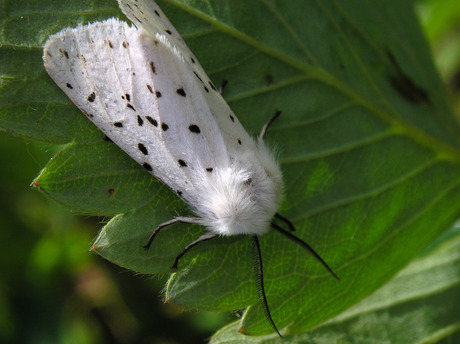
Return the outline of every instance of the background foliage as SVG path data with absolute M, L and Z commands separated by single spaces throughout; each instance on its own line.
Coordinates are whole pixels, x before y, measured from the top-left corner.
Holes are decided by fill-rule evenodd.
M 223 313 L 178 313 L 173 305 L 162 307 L 158 295 L 165 278 L 137 277 L 95 256 L 85 250 L 97 232 L 103 218 L 98 219 L 77 217 L 31 190 L 28 185 L 38 172 L 60 148 L 53 145 L 22 141 L 2 132 L 1 140 L 2 158 L 1 256 L 0 295 L 0 340 L 7 342 L 99 342 L 103 340 L 124 343 L 140 340 L 154 343 L 170 340 L 178 342 L 200 342 L 227 320 L 230 316 Z M 390 284 L 388 293 L 383 289 L 329 323 L 302 337 L 291 337 L 291 342 L 320 340 L 326 338 L 343 338 L 345 333 L 351 342 L 356 342 L 356 338 L 365 338 L 365 333 L 381 333 L 376 331 L 386 318 L 385 330 L 392 329 L 389 339 L 407 342 L 407 338 L 419 340 L 450 338 L 455 342 L 459 321 L 455 312 L 440 315 L 434 310 L 445 309 L 446 300 L 458 300 L 457 280 L 452 277 L 458 275 L 457 240 L 458 232 L 454 228 L 436 249 L 429 251 Z M 34 102 L 35 99 L 66 99 L 57 92 L 52 94 L 44 78 L 37 77 L 40 73 L 41 45 L 49 33 L 49 28 L 42 21 L 47 2 L 5 1 L 1 4 L 2 38 L 0 56 L 3 125 L 16 132 L 34 131 L 43 136 L 33 137 L 55 143 L 66 143 L 71 135 L 97 135 L 82 116 L 75 116 L 75 122 L 46 123 L 53 118 L 53 111 L 74 111 L 63 102 L 62 110 L 50 108 L 47 102 Z M 417 4 L 428 37 L 434 49 L 437 63 L 456 109 L 460 103 L 458 95 L 459 46 L 455 31 L 459 24 L 459 10 L 456 1 L 423 1 Z M 94 8 L 103 9 L 93 18 L 89 11 L 69 22 L 67 13 L 77 13 L 88 6 L 86 2 L 67 4 L 59 10 L 53 2 L 53 10 L 63 14 L 62 24 L 54 30 L 99 18 L 117 15 L 118 11 L 112 2 L 95 1 Z M 31 82 L 18 93 L 24 103 L 33 105 L 4 106 L 18 74 Z M 433 285 L 422 285 L 399 301 L 390 297 L 408 286 L 424 276 L 437 276 Z M 230 325 L 213 338 L 215 342 L 241 342 L 241 336 L 235 337 L 235 325 Z M 426 322 L 419 322 L 420 336 L 403 331 L 410 326 L 396 326 L 395 315 L 407 319 L 407 324 L 422 317 Z M 75 208 L 86 213 L 102 204 L 88 204 L 92 200 L 101 200 L 95 194 L 73 203 Z M 27 128 L 28 122 L 22 119 L 37 113 L 47 113 L 39 130 Z M 88 165 L 96 166 L 98 155 L 87 159 L 76 160 L 79 176 L 88 170 Z M 102 215 L 113 215 L 127 206 L 124 202 L 113 202 Z M 238 114 L 248 105 L 234 97 L 230 88 L 231 105 Z M 256 132 L 261 123 L 241 119 L 251 132 Z M 55 161 L 73 155 L 75 147 L 67 147 Z M 41 185 L 46 189 L 46 182 L 56 180 L 54 175 L 42 174 Z M 208 253 L 211 257 L 232 243 L 224 243 Z M 178 247 L 190 238 L 185 237 L 176 242 L 171 234 L 172 246 Z M 237 253 L 246 249 L 237 242 L 229 252 Z M 250 89 L 253 85 L 242 79 L 233 81 Z M 181 275 L 171 281 L 180 291 Z M 52 182 L 48 189 L 59 194 L 65 186 L 53 189 Z M 84 183 L 78 183 L 82 195 L 87 195 Z M 283 141 L 275 131 L 271 142 Z M 31 29 L 36 33 L 33 40 L 26 40 Z M 274 342 L 278 339 L 248 339 L 246 340 Z M 150 181 L 135 179 L 141 187 Z M 127 260 L 116 253 L 112 260 Z M 217 70 L 212 61 L 200 60 Z M 145 200 L 135 198 L 139 203 L 130 206 L 139 207 Z M 175 253 L 166 251 L 165 262 Z M 295 151 L 286 153 L 295 162 Z M 419 311 L 423 305 L 429 305 L 431 309 Z M 392 204 L 396 213 L 401 204 Z M 89 149 L 84 152 L 86 157 L 94 151 Z M 426 314 L 436 314 L 435 318 L 426 318 Z M 342 177 L 351 182 L 353 175 Z M 22 8 L 24 16 L 17 12 L 16 8 Z M 179 204 L 173 204 L 170 209 L 178 209 Z M 322 243 L 324 238 L 318 237 L 315 242 Z M 194 232 L 191 228 L 185 234 L 189 236 Z M 157 209 L 156 204 L 144 211 Z M 448 182 L 440 180 L 440 187 Z M 47 29 L 36 32 L 40 26 Z M 261 114 L 258 122 L 264 122 Z M 111 258 L 109 249 L 105 255 Z M 291 209 L 292 214 L 300 213 Z

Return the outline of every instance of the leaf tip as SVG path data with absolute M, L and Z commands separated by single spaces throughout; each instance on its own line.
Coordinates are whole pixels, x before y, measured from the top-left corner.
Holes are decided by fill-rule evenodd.
M 31 186 L 40 190 L 41 189 L 40 182 L 39 183 L 38 179 L 35 179 L 31 184 Z

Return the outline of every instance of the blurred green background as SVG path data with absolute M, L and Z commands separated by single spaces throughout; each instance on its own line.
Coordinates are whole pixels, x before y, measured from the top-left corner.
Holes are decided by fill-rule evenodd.
M 1 131 L 0 136 L 1 175 L 0 192 L 0 343 L 7 343 L 166 343 L 203 343 L 220 327 L 236 318 L 233 314 L 185 311 L 177 306 L 163 304 L 161 291 L 167 276 L 153 277 L 136 275 L 108 262 L 89 251 L 90 245 L 105 219 L 77 216 L 32 189 L 30 183 L 52 156 L 59 151 L 59 147 L 21 140 Z M 432 47 L 435 60 L 456 112 L 460 114 L 460 2 L 456 0 L 430 0 L 415 2 L 421 22 Z

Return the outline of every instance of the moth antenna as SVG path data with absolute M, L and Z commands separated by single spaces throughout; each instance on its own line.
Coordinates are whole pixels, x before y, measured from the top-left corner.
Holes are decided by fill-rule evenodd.
M 270 226 L 291 240 L 297 243 L 303 247 L 311 253 L 337 280 L 341 280 L 340 279 L 333 271 L 324 260 L 320 257 L 318 253 L 315 252 L 313 248 L 304 241 L 301 239 L 297 237 L 288 231 L 282 228 L 272 221 Z
M 259 140 L 263 140 L 264 136 L 265 136 L 266 132 L 269 127 L 279 116 L 282 112 L 280 110 L 276 110 L 276 112 L 275 113 L 263 127 L 259 136 Z
M 259 297 L 259 301 L 261 302 L 264 312 L 266 318 L 276 333 L 282 338 L 283 338 L 276 326 L 271 316 L 266 296 L 264 287 L 263 268 L 262 257 L 259 243 L 257 235 L 253 235 L 253 250 L 254 266 L 256 281 L 256 285 Z
M 275 213 L 275 217 L 279 219 L 288 225 L 289 228 L 291 232 L 294 232 L 296 230 L 294 226 L 290 220 L 282 216 L 278 213 Z
M 146 251 L 149 249 L 156 235 L 163 229 L 167 227 L 176 223 L 199 223 L 199 219 L 197 218 L 181 217 L 177 217 L 173 219 L 163 223 L 159 224 L 156 228 L 152 233 L 148 241 L 143 247 Z
M 219 235 L 211 232 L 207 232 L 201 236 L 196 240 L 191 243 L 185 247 L 183 251 L 176 257 L 173 266 L 172 264 L 172 269 L 177 269 L 177 266 L 180 259 L 193 247 L 200 243 L 211 239 Z

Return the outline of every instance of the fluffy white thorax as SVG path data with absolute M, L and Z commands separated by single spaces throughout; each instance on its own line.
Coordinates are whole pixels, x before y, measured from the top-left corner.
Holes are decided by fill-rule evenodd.
M 208 181 L 207 185 L 203 185 L 199 204 L 196 208 L 197 213 L 203 219 L 203 224 L 212 231 L 222 235 L 252 234 L 261 235 L 267 232 L 270 228 L 269 223 L 278 209 L 282 194 L 282 179 L 280 170 L 261 141 L 255 151 L 247 151 L 231 160 L 227 167 L 217 167 L 211 176 L 201 179 Z

